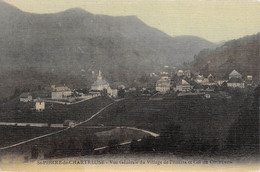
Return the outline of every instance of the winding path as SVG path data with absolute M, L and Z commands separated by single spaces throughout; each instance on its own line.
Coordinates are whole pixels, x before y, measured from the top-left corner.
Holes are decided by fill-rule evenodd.
M 89 121 L 94 118 L 94 117 L 98 115 L 107 108 L 117 102 L 113 102 L 111 103 L 100 110 L 89 118 L 88 119 L 77 124 L 72 127 L 70 127 L 54 132 L 40 136 L 24 141 L 11 145 L 5 147 L 1 147 L 0 150 L 4 150 L 6 149 L 15 147 L 20 145 L 25 144 L 29 142 L 30 142 L 43 138 L 54 135 L 60 133 L 64 132 L 65 131 L 78 126 Z
M 104 107 L 94 114 L 89 118 L 83 121 L 78 123 L 73 126 L 65 128 L 61 130 L 57 131 L 47 134 L 36 137 L 28 140 L 24 141 L 11 145 L 5 147 L 1 147 L 0 150 L 4 150 L 10 148 L 11 148 L 28 143 L 36 140 L 50 136 L 64 132 L 70 129 L 74 128 L 83 124 L 89 121 L 98 115 L 106 109 L 115 103 L 119 101 L 124 100 L 122 99 L 115 101 L 111 103 Z M 158 137 L 160 135 L 158 134 L 147 130 L 141 129 L 134 127 L 120 126 L 122 127 L 114 127 L 117 128 L 124 128 L 139 131 L 149 134 L 154 137 Z M 124 145 L 132 143 L 130 142 L 132 141 L 127 141 L 122 143 L 118 144 L 120 145 Z M 109 146 L 105 146 L 103 147 L 93 149 L 95 150 L 100 150 L 105 149 Z M 137 140 L 140 141 L 141 141 L 141 139 Z
M 138 131 L 141 131 L 145 133 L 149 134 L 154 137 L 158 137 L 159 135 L 159 134 L 146 130 L 141 129 L 134 127 L 115 127 L 118 128 L 124 128 Z

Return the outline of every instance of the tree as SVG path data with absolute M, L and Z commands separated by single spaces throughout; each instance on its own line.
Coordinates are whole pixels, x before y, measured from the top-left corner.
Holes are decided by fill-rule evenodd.
M 37 159 L 39 154 L 38 149 L 37 148 L 33 146 L 31 150 L 31 158 L 33 159 Z
M 71 138 L 68 143 L 68 147 L 67 148 L 68 152 L 67 152 L 69 156 L 71 155 L 75 155 L 76 151 L 76 148 L 74 140 Z
M 138 147 L 139 149 L 139 145 L 137 140 L 135 139 L 133 139 L 130 145 L 130 151 L 134 152 L 139 150 Z
M 87 138 L 86 138 L 84 142 L 83 141 L 82 150 L 81 154 L 84 155 L 90 154 L 93 150 L 94 149 L 93 142 Z
M 227 82 L 223 82 L 221 85 L 221 86 L 223 90 L 223 91 L 227 91 L 228 87 L 227 86 Z
M 180 126 L 173 123 L 171 123 L 167 125 L 162 131 L 159 138 L 160 142 L 159 141 L 160 150 L 172 151 L 176 149 L 176 147 L 180 147 L 181 146 L 183 141 L 184 141 L 184 136 Z
M 111 141 L 110 139 L 108 143 L 109 151 L 110 152 L 116 151 L 119 143 L 120 142 L 116 139 L 112 139 Z
M 118 97 L 120 98 L 124 98 L 125 94 L 125 90 L 123 89 L 119 89 L 118 92 Z
M 258 86 L 251 95 L 249 95 L 245 98 L 243 103 L 240 107 L 240 112 L 238 120 L 232 125 L 229 131 L 229 135 L 227 141 L 227 148 L 231 149 L 238 148 L 242 149 L 243 148 L 248 148 L 257 150 L 257 153 L 259 153 L 259 86 Z

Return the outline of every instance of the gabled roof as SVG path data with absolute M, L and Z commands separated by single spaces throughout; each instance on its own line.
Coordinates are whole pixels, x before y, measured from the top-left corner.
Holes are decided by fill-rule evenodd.
M 236 75 L 242 75 L 240 73 L 235 70 L 233 70 L 229 75 L 235 76 Z
M 42 99 L 38 98 L 37 98 L 36 102 L 44 102 Z
M 213 75 L 211 73 L 210 75 L 209 73 L 208 78 L 212 78 L 211 77 L 213 78 Z
M 28 92 L 24 92 L 26 93 L 22 93 L 20 96 L 20 98 L 29 98 L 27 97 L 32 95 Z
M 190 85 L 186 80 L 182 79 L 180 83 L 176 85 Z
M 181 81 L 182 85 L 190 84 L 185 80 L 184 79 Z
M 71 89 L 66 86 L 58 86 L 60 87 L 55 87 L 55 91 L 70 91 Z
M 195 78 L 200 79 L 204 79 L 204 76 L 202 75 L 197 75 L 197 77 Z

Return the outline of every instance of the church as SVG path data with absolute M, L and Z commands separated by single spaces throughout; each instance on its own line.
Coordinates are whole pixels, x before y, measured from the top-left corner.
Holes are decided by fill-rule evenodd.
M 109 83 L 105 80 L 102 78 L 102 74 L 100 70 L 96 81 L 92 84 L 91 89 L 91 90 L 96 91 L 103 91 L 105 89 L 106 91 L 109 87 Z
M 118 90 L 116 89 L 111 89 L 111 88 L 108 82 L 102 78 L 102 74 L 100 70 L 96 81 L 92 84 L 91 89 L 93 91 L 101 91 L 106 90 L 106 91 L 108 95 L 109 96 L 113 98 L 116 98 L 118 93 Z

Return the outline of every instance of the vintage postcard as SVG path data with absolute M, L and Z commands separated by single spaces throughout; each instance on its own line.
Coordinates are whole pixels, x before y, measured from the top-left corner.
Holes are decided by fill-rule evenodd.
M 0 0 L 0 172 L 30 172 L 61 171 L 65 172 L 98 171 L 169 171 L 180 172 L 188 171 L 254 172 L 259 171 L 259 155 L 260 63 L 260 1 L 232 0 L 21 0 Z

